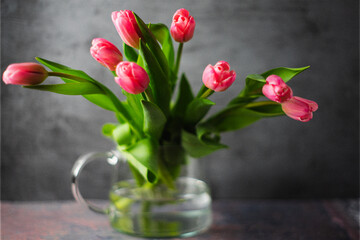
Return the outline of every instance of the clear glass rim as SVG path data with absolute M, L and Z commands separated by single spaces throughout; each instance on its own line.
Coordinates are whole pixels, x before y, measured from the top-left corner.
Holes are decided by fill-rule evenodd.
M 124 180 L 112 186 L 111 191 L 114 195 L 115 194 L 120 197 L 130 198 L 134 200 L 155 202 L 176 200 L 177 201 L 180 199 L 187 200 L 191 199 L 201 194 L 205 193 L 209 194 L 209 188 L 207 184 L 203 181 L 195 178 L 187 177 L 179 177 L 176 181 L 176 189 L 170 189 L 163 185 L 156 186 L 154 189 L 149 188 L 139 187 L 134 179 L 130 179 Z M 157 195 L 157 193 L 163 193 L 166 192 L 166 196 L 162 195 Z M 122 183 L 125 186 L 121 186 Z

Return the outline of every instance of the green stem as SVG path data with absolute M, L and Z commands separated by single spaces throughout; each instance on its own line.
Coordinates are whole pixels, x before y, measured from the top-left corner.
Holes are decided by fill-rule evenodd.
M 145 93 L 146 92 L 142 92 L 141 94 L 143 98 L 145 101 L 149 101 Z
M 153 231 L 152 227 L 153 223 L 151 217 L 150 219 L 151 211 L 151 207 L 152 205 L 150 201 L 143 201 L 142 203 L 141 210 L 142 214 L 140 223 L 141 229 L 145 234 L 145 236 L 148 235 L 150 236 L 152 229 Z
M 102 85 L 103 90 L 113 103 L 121 117 L 123 118 L 125 122 L 128 122 L 130 126 L 136 135 L 141 139 L 143 136 L 139 130 L 134 125 L 132 120 L 131 122 L 131 117 L 128 113 L 126 109 L 122 104 L 120 100 L 114 95 L 112 91 L 107 88 L 106 86 Z
M 142 138 L 142 135 L 140 131 L 134 126 L 130 116 L 118 98 L 114 95 L 112 91 L 110 90 L 104 85 L 94 80 L 92 83 L 93 83 L 104 91 L 104 94 L 107 95 L 110 100 L 111 100 L 115 107 L 119 116 L 116 117 L 119 117 L 126 122 L 128 122 L 135 134 L 140 138 Z M 48 76 L 53 76 L 65 78 L 72 80 L 74 80 L 80 82 L 92 82 L 88 80 L 83 78 L 68 74 L 57 72 L 50 72 L 49 71 Z
M 180 63 L 182 53 L 183 47 L 183 43 L 179 43 L 178 51 L 177 52 L 177 56 L 175 64 L 175 66 L 174 71 L 176 77 L 178 74 Z
M 243 107 L 246 108 L 250 108 L 262 106 L 269 105 L 276 105 L 280 104 L 272 101 L 260 101 L 258 102 L 253 102 L 248 104 Z
M 154 98 L 152 94 L 152 92 L 150 88 L 148 87 L 145 91 L 145 93 L 144 91 L 146 98 L 147 96 L 148 101 L 153 102 L 151 103 L 155 103 Z
M 203 83 L 202 85 L 198 92 L 196 96 L 196 98 L 200 98 L 200 97 L 207 89 L 207 88 Z
M 152 190 L 156 185 L 156 183 L 154 184 L 149 182 L 145 182 L 141 187 L 148 190 Z
M 131 128 L 132 128 L 139 138 L 143 137 L 142 136 L 142 135 L 138 129 L 134 126 L 132 124 L 129 120 L 125 120 L 125 121 L 130 123 Z M 117 77 L 116 71 L 111 71 L 114 77 Z M 112 94 L 116 99 L 117 101 L 118 99 L 108 88 L 108 92 Z M 130 118 L 132 117 L 128 116 L 129 119 L 132 119 Z M 145 100 L 147 99 L 143 96 Z M 122 103 L 119 100 L 120 104 Z M 105 85 L 104 87 L 106 88 Z
M 208 97 L 209 96 L 214 93 L 214 90 L 208 89 L 200 96 L 200 98 L 204 98 L 204 99 Z
M 158 162 L 159 172 L 159 176 L 160 178 L 167 187 L 171 189 L 175 189 L 174 181 L 172 177 L 164 163 L 163 157 L 163 153 L 160 152 L 160 157 Z
M 127 163 L 128 161 L 128 165 L 134 178 L 138 187 L 143 186 L 146 181 L 136 167 L 132 165 L 128 160 Z
M 82 82 L 89 82 L 89 81 L 83 78 L 68 74 L 57 72 L 48 72 L 48 76 L 54 76 L 66 78 L 68 79 L 77 81 Z

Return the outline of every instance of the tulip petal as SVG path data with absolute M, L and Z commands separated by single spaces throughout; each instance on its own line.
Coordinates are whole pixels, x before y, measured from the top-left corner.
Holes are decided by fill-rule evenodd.
M 293 119 L 298 120 L 304 122 L 306 122 L 312 119 L 313 115 L 313 113 L 312 112 L 317 110 L 317 104 L 313 101 L 294 96 L 290 99 L 282 103 L 282 108 L 286 115 Z
M 39 84 L 43 82 L 47 77 L 48 73 L 44 67 L 37 63 L 28 62 L 24 63 L 17 63 L 9 65 L 3 74 L 3 82 L 6 84 L 20 85 L 27 86 Z
M 116 68 L 116 73 L 118 77 L 115 77 L 115 82 L 121 86 L 126 92 L 133 94 L 138 94 L 144 92 L 145 90 L 148 86 L 150 81 L 147 73 L 142 67 L 137 64 L 133 62 L 129 62 L 123 61 L 118 64 Z
M 312 112 L 315 112 L 318 108 L 318 104 L 316 102 L 306 99 L 299 97 L 294 97 L 297 99 L 301 101 L 307 103 L 310 108 Z
M 138 49 L 139 47 L 139 38 L 140 31 L 138 26 L 134 15 L 132 11 L 128 10 L 122 10 L 124 11 L 113 12 L 111 16 L 112 20 L 117 31 L 123 42 L 132 47 Z
M 180 9 L 175 12 L 175 13 L 173 17 L 171 26 L 170 31 L 171 34 L 175 41 L 182 43 L 185 42 L 189 41 L 193 36 L 195 27 L 195 21 L 193 17 L 189 15 L 189 12 L 185 9 Z
M 98 61 L 99 63 L 113 71 L 116 69 L 116 65 L 120 62 L 122 61 L 123 57 L 119 49 L 113 44 L 105 39 L 99 38 L 97 38 L 92 41 L 92 45 L 90 49 L 90 52 L 94 59 Z
M 236 76 L 236 74 L 234 70 L 228 71 L 230 70 L 230 66 L 227 62 L 223 61 L 220 61 L 213 66 L 209 64 L 205 69 L 203 73 L 202 79 L 205 86 L 210 89 L 217 92 L 224 91 L 229 87 L 230 87 L 235 80 Z
M 265 96 L 271 100 L 280 103 L 284 102 L 292 98 L 293 94 L 292 90 L 279 76 L 275 75 L 271 75 L 266 78 L 266 84 L 263 86 L 262 91 Z

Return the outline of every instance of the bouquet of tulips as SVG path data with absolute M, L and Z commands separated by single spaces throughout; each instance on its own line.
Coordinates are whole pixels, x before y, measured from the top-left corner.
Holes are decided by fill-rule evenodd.
M 303 122 L 309 121 L 317 109 L 317 104 L 312 101 L 294 96 L 292 89 L 285 83 L 309 67 L 289 68 L 279 67 L 260 74 L 252 74 L 245 77 L 246 85 L 222 110 L 206 118 L 209 109 L 216 103 L 208 99 L 212 94 L 222 92 L 229 88 L 236 79 L 236 74 L 227 61 L 219 61 L 214 65 L 207 65 L 202 74 L 203 85 L 195 95 L 185 74 L 178 73 L 184 43 L 192 39 L 195 28 L 195 21 L 186 9 L 178 9 L 173 16 L 170 31 L 165 24 L 146 24 L 140 17 L 130 10 L 112 12 L 112 20 L 123 42 L 123 55 L 113 43 L 101 38 L 93 39 L 90 54 L 101 64 L 110 70 L 116 82 L 120 87 L 114 91 L 122 91 L 127 100 L 120 101 L 111 90 L 82 71 L 40 58 L 35 58 L 39 63 L 23 63 L 11 64 L 3 74 L 3 83 L 21 85 L 26 88 L 68 95 L 81 95 L 91 102 L 114 113 L 118 122 L 113 124 L 108 123 L 104 125 L 102 131 L 104 135 L 114 140 L 119 151 L 125 155 L 134 177 L 139 185 L 163 183 L 170 188 L 174 188 L 174 182 L 179 175 L 182 166 L 186 164 L 186 156 L 198 158 L 227 147 L 219 142 L 221 132 L 237 130 L 247 126 L 263 118 L 284 115 Z M 64 83 L 58 84 L 39 85 L 49 76 L 60 77 Z M 173 39 L 178 45 L 178 51 L 174 52 Z M 265 96 L 270 100 L 256 101 Z M 173 96 L 176 88 L 178 96 Z M 44 66 L 52 70 L 47 71 Z

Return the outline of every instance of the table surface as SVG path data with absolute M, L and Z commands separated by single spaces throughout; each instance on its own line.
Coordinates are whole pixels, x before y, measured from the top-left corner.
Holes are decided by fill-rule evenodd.
M 213 204 L 213 224 L 209 231 L 195 237 L 187 238 L 191 240 L 198 239 L 234 240 L 238 239 L 243 240 L 270 240 L 274 239 L 279 240 L 299 239 L 310 240 L 359 240 L 359 200 L 216 200 Z M 116 232 L 110 227 L 106 216 L 94 213 L 73 201 L 45 202 L 11 202 L 1 201 L 1 239 L 5 240 L 10 239 L 20 240 L 25 239 L 53 239 L 85 240 L 98 239 L 139 239 L 133 237 L 129 237 Z

